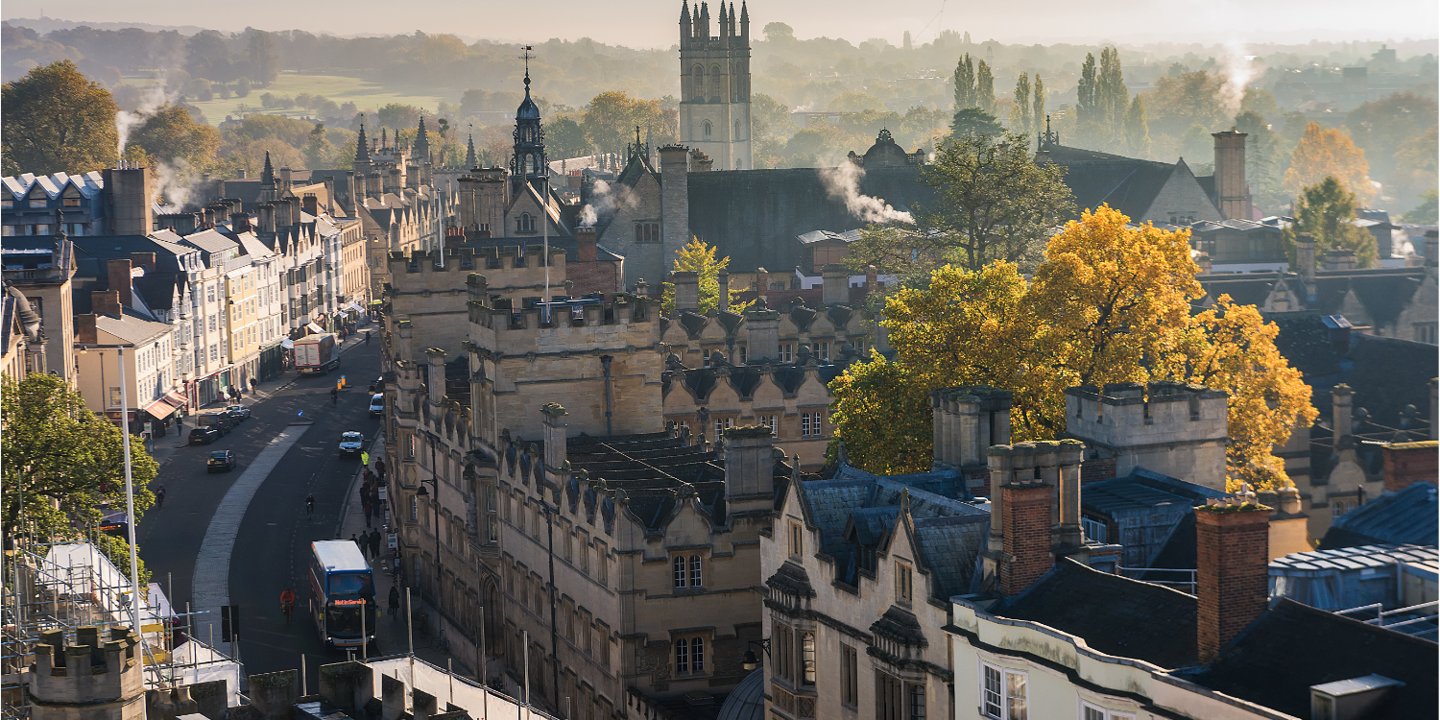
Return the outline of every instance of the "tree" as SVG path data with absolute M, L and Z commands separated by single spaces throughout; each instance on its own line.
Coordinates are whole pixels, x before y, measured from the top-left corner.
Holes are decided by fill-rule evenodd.
M 1308 427 L 1315 417 L 1309 389 L 1274 347 L 1275 325 L 1264 323 L 1252 307 L 1235 305 L 1225 296 L 1210 310 L 1193 315 L 1191 305 L 1203 296 L 1185 232 L 1165 232 L 1148 225 L 1134 228 L 1123 214 L 1104 206 L 1065 226 L 1046 246 L 1044 259 L 1028 282 L 1013 263 L 995 262 L 973 271 L 949 265 L 936 270 L 927 285 L 902 288 L 886 300 L 884 326 L 897 353 L 895 377 L 908 378 L 905 387 L 893 382 L 885 392 L 898 396 L 950 386 L 984 384 L 1012 391 L 1012 437 L 1015 441 L 1053 439 L 1066 428 L 1064 392 L 1069 387 L 1120 382 L 1176 381 L 1202 383 L 1229 393 L 1229 425 L 1234 448 L 1227 458 L 1228 482 L 1253 481 L 1264 489 L 1286 483 L 1282 464 L 1271 451 L 1288 440 L 1292 427 Z M 859 395 L 836 399 L 837 414 L 862 412 Z M 926 423 L 931 414 L 927 406 L 912 410 L 914 423 Z M 850 457 L 865 457 L 864 451 L 841 433 Z M 898 414 L 881 415 L 881 423 L 900 424 Z M 927 437 L 922 425 L 907 432 Z
M 1192 166 L 1209 162 L 1213 159 L 1213 137 L 1206 128 L 1198 124 L 1192 124 L 1183 135 L 1180 142 L 1181 158 L 1189 157 L 1189 162 Z
M 34 374 L 20 380 L 5 376 L 0 381 L 0 417 L 6 430 L 0 437 L 5 462 L 0 467 L 5 490 L 0 495 L 0 515 L 9 534 L 44 542 L 74 537 L 74 528 L 96 523 L 101 515 L 96 508 L 105 502 L 124 508 L 126 493 L 124 478 L 124 451 L 121 429 L 88 410 L 82 397 L 58 377 Z M 159 470 L 138 435 L 131 437 L 132 476 L 135 495 L 136 523 L 154 499 L 146 487 Z
M 1097 78 L 1097 99 L 1100 118 L 1105 134 L 1112 144 L 1123 135 L 1124 122 L 1129 102 L 1128 89 L 1123 80 L 1123 72 L 1117 49 L 1113 47 L 1102 49 L 1099 74 Z
M 413 105 L 398 103 L 388 103 L 377 111 L 378 121 L 381 126 L 397 130 L 413 129 L 418 126 L 420 116 L 425 113 L 422 109 Z
M 752 134 L 758 140 L 771 140 L 787 138 L 794 133 L 796 129 L 790 115 L 790 108 L 769 95 L 757 93 L 751 95 Z
M 779 45 L 794 43 L 795 40 L 793 28 L 785 23 L 779 22 L 772 22 L 765 25 L 763 29 L 763 33 L 767 42 Z
M 1421 195 L 1421 204 L 1401 216 L 1401 221 L 1405 223 L 1435 225 L 1440 217 L 1440 193 L 1433 189 Z
M 172 165 L 182 161 L 194 170 L 207 170 L 214 160 L 221 143 L 219 133 L 212 127 L 195 122 L 188 111 L 180 105 L 166 105 L 155 111 L 132 133 L 128 145 L 139 145 L 152 159 Z
M 313 170 L 320 169 L 325 169 L 330 166 L 335 150 L 327 138 L 324 123 L 317 123 L 312 130 L 304 151 L 305 163 L 306 168 Z
M 1317 243 L 1316 263 L 1322 262 L 1325 252 L 1334 249 L 1347 249 L 1354 252 L 1357 264 L 1361 269 L 1378 265 L 1377 250 L 1373 236 L 1368 232 L 1354 225 L 1358 203 L 1356 194 L 1347 190 L 1339 180 L 1331 176 L 1314 185 L 1304 188 L 1296 204 L 1296 222 L 1294 228 L 1286 228 L 1285 236 L 1293 245 L 1294 233 L 1302 232 L 1311 234 Z
M 1435 189 L 1440 172 L 1437 166 L 1437 157 L 1440 157 L 1440 127 L 1432 125 L 1424 133 L 1401 144 L 1393 155 L 1394 169 L 1390 174 L 1387 194 L 1398 199 L 1413 197 L 1426 191 Z
M 953 75 L 954 93 L 954 107 L 956 112 L 969 108 L 976 107 L 976 79 L 974 66 L 970 56 L 967 52 L 958 62 Z
M 249 65 L 252 76 L 260 85 L 267 86 L 274 82 L 278 77 L 280 70 L 279 54 L 276 48 L 273 36 L 269 33 L 251 28 L 247 28 L 246 32 L 249 36 L 248 45 Z
M 996 259 L 1028 264 L 1033 262 L 1048 232 L 1073 210 L 1071 193 L 1062 181 L 1063 169 L 1055 165 L 1037 165 L 1030 156 L 1028 138 L 1007 132 L 996 136 L 977 135 L 947 139 L 937 149 L 934 161 L 922 168 L 922 181 L 937 192 L 933 206 L 915 206 L 916 229 L 902 231 L 918 261 L 896 258 L 893 247 L 876 246 L 877 235 L 856 242 L 851 254 L 860 269 L 872 263 L 907 277 L 945 261 L 975 270 Z
M 1038 71 L 1034 78 L 1034 83 L 1032 92 L 1033 98 L 1031 133 L 1033 135 L 1042 131 L 1046 125 L 1046 103 L 1044 83 Z
M 1293 196 L 1297 195 L 1306 187 L 1318 184 L 1328 177 L 1335 177 L 1350 191 L 1356 194 L 1362 202 L 1367 200 L 1372 193 L 1368 175 L 1368 164 L 1363 150 L 1355 148 L 1350 138 L 1338 129 L 1325 130 L 1317 123 L 1311 122 L 1306 125 L 1304 135 L 1295 148 L 1291 158 L 1290 167 L 1285 173 L 1283 183 L 1285 190 Z
M 983 59 L 979 64 L 977 70 L 977 86 L 975 98 L 975 106 L 994 116 L 996 104 L 994 89 L 994 80 L 991 68 Z
M 678 251 L 672 267 L 673 272 L 694 272 L 698 275 L 699 312 L 705 314 L 717 310 L 719 302 L 719 289 L 718 274 L 729 267 L 730 257 L 716 258 L 717 249 L 701 240 L 697 237 L 693 237 L 691 242 Z M 662 285 L 662 310 L 668 315 L 673 316 L 676 312 L 673 283 L 665 281 Z M 733 303 L 726 309 L 732 312 L 743 312 L 752 302 Z
M 114 120 L 118 109 L 109 92 L 85 78 L 71 61 L 64 60 L 42 67 L 36 67 L 19 80 L 4 84 L 0 91 L 0 165 L 5 175 L 18 175 L 27 172 L 42 176 L 60 172 L 79 174 L 112 166 L 118 158 L 118 137 Z
M 1093 53 L 1087 53 L 1077 84 L 1077 99 L 1076 112 L 1078 137 L 1080 144 L 1090 146 L 1097 142 L 1099 137 L 1100 118 L 1097 108 L 1097 90 L 1096 65 Z
M 1009 128 L 1011 132 L 1023 136 L 1028 139 L 1031 134 L 1031 120 L 1030 85 L 1027 73 L 1022 72 L 1018 77 L 1011 106 Z
M 1148 157 L 1150 149 L 1150 139 L 1145 107 L 1141 97 L 1137 94 L 1133 99 L 1126 115 L 1125 130 L 1127 149 L 1130 155 L 1141 158 Z
M 1147 93 L 1145 103 L 1148 112 L 1150 129 L 1155 133 L 1176 137 L 1181 135 L 1192 125 L 1197 124 L 1206 129 L 1215 130 L 1226 124 L 1227 118 L 1224 103 L 1218 101 L 1226 80 L 1219 75 L 1212 75 L 1202 70 L 1196 72 L 1158 78 L 1153 89 Z
M 883 111 L 885 107 L 883 102 L 872 95 L 863 92 L 847 91 L 832 99 L 828 104 L 826 110 L 845 112 L 861 112 L 869 110 L 878 111 Z
M 561 117 L 551 121 L 545 129 L 546 143 L 553 157 L 565 158 L 582 156 L 588 154 L 588 147 L 583 130 L 579 124 L 569 117 Z
M 951 133 L 956 137 L 969 137 L 979 135 L 985 135 L 996 136 L 1002 133 L 1003 129 L 994 116 L 976 107 L 967 107 L 956 112 L 951 123 Z
M 1271 129 L 1265 118 L 1253 111 L 1243 111 L 1235 116 L 1234 126 L 1238 131 L 1246 133 L 1246 176 L 1255 204 L 1260 207 L 1277 209 L 1288 205 L 1294 199 L 1281 186 L 1279 167 L 1285 159 L 1285 150 L 1282 146 L 1282 139 Z
M 878 474 L 896 474 L 927 471 L 930 467 L 933 450 L 929 389 L 899 363 L 891 363 L 876 352 L 870 361 L 853 364 L 829 385 L 836 411 L 830 416 L 834 431 L 826 457 L 833 462 L 838 456 L 839 443 L 844 442 L 849 463 Z
M 664 143 L 675 137 L 678 130 L 678 113 L 661 109 L 659 100 L 645 100 L 633 99 L 623 92 L 607 91 L 592 98 L 583 115 L 581 125 L 591 146 L 605 152 L 620 152 L 624 146 L 633 140 L 637 126 L 644 133 L 648 132 L 655 143 Z
M 1364 103 L 1347 115 L 1345 124 L 1353 139 L 1355 146 L 1365 151 L 1371 162 L 1371 172 L 1377 177 L 1387 177 L 1395 166 L 1392 161 L 1392 153 L 1406 142 L 1418 137 L 1435 124 L 1440 108 L 1434 99 L 1423 97 L 1407 91 L 1394 93 L 1376 101 Z

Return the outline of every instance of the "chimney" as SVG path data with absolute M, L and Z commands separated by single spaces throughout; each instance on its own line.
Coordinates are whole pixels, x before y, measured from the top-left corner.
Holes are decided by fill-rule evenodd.
M 76 336 L 76 342 L 80 344 L 97 344 L 98 340 L 96 323 L 97 317 L 95 314 L 82 314 L 76 315 L 74 321 Z
M 268 203 L 263 203 L 256 206 L 257 213 L 258 233 L 266 235 L 274 235 L 276 232 L 276 209 L 274 204 Z
M 1055 488 L 1042 480 L 1024 477 L 1023 468 L 1016 467 L 1016 475 L 1000 488 L 1002 501 L 1003 550 L 1007 557 L 1000 565 L 999 585 L 1001 594 L 1008 597 L 1018 594 L 1051 569 L 1054 560 L 1051 553 L 1052 507 Z M 1029 443 L 1022 443 L 1011 448 L 1015 455 L 1012 460 L 1022 458 L 1033 461 L 1035 446 Z
M 747 365 L 759 365 L 764 361 L 779 362 L 778 338 L 779 314 L 773 310 L 752 310 L 745 312 L 745 324 L 749 330 L 749 338 L 747 358 Z
M 1419 441 L 1421 442 L 1387 443 L 1383 446 L 1383 488 L 1385 493 L 1398 492 L 1407 488 L 1416 482 L 1434 482 L 1440 473 L 1440 468 L 1437 464 L 1437 445 L 1436 441 Z
M 771 431 L 768 425 L 752 425 L 728 428 L 724 431 L 725 451 L 725 481 L 724 488 L 727 512 L 732 514 L 744 510 L 767 510 L 773 503 L 774 490 L 773 481 L 775 462 L 775 453 L 772 443 Z
M 292 172 L 290 168 L 286 167 L 282 167 L 279 171 L 279 175 L 280 185 L 277 189 L 277 194 L 283 196 L 289 194 L 292 186 Z
M 381 176 L 378 171 L 371 171 L 366 178 L 366 195 L 370 197 L 377 197 L 383 193 L 383 184 Z
M 1223 216 L 1228 219 L 1251 220 L 1251 195 L 1245 178 L 1246 166 L 1245 158 L 1247 133 L 1238 132 L 1234 127 L 1229 131 L 1213 133 L 1215 158 L 1214 183 L 1218 208 Z
M 1350 443 L 1353 434 L 1352 419 L 1352 389 L 1346 384 L 1342 383 L 1335 386 L 1332 390 L 1332 418 L 1334 447 L 1337 452 Z
M 1083 458 L 1084 443 L 1073 439 L 1048 443 L 1054 453 L 1055 473 L 1058 482 L 1059 518 L 1054 533 L 1054 545 L 1062 551 L 1078 550 L 1085 542 L 1081 522 L 1081 482 L 1080 471 Z
M 318 199 L 316 195 L 312 193 L 306 193 L 302 200 L 304 212 L 314 216 L 318 217 L 319 213 Z
M 173 214 L 162 214 L 155 217 L 156 225 L 160 228 L 169 228 L 182 237 L 194 233 L 199 223 L 194 213 L 175 213 Z
M 865 270 L 866 294 L 874 294 L 878 288 L 878 269 L 873 265 L 868 265 Z
M 438 407 L 443 403 L 445 394 L 445 385 L 446 371 L 445 364 L 446 354 L 444 350 L 437 348 L 428 348 L 426 352 L 428 363 L 427 388 L 429 401 L 432 407 Z
M 118 294 L 118 301 L 121 307 L 129 307 L 132 302 L 132 289 L 131 260 L 127 258 L 107 259 L 107 272 L 108 290 Z
M 385 193 L 398 193 L 402 186 L 401 169 L 392 167 L 384 177 L 383 189 Z
M 577 260 L 580 262 L 597 262 L 596 235 L 596 229 L 592 226 L 578 228 L 576 232 L 577 254 Z
M 721 270 L 717 273 L 718 293 L 718 301 L 717 306 L 719 311 L 728 311 L 731 305 L 729 291 L 729 274 L 726 270 Z
M 251 231 L 250 218 L 248 214 L 242 212 L 240 213 L 232 213 L 230 216 L 232 231 L 238 234 Z
M 1272 510 L 1255 502 L 1255 495 L 1248 491 L 1226 503 L 1201 506 L 1195 509 L 1197 525 L 1197 648 L 1200 662 L 1206 664 L 1212 662 L 1223 647 L 1267 609 L 1268 602 L 1269 518 Z
M 756 281 L 757 297 L 761 299 L 767 298 L 769 283 L 769 274 L 765 267 L 758 267 L 756 271 Z
M 1325 257 L 1325 269 L 1328 271 L 1348 271 L 1356 268 L 1356 260 L 1354 252 L 1348 249 L 1335 248 L 1326 252 Z
M 683 145 L 672 144 L 663 146 L 659 149 L 661 178 L 661 218 L 662 266 L 668 266 L 681 248 L 691 240 L 689 209 L 687 149 Z
M 129 254 L 132 267 L 144 267 L 147 273 L 152 273 L 156 271 L 156 254 L 153 252 L 133 252 Z
M 672 273 L 672 281 L 674 288 L 675 309 L 677 314 L 689 310 L 698 311 L 699 306 L 698 287 L 698 274 L 690 271 L 680 271 Z
M 1316 244 L 1313 236 L 1309 233 L 1299 233 L 1296 238 L 1296 270 L 1300 276 L 1305 289 L 1307 301 L 1313 301 L 1316 296 L 1315 271 L 1316 267 L 1316 258 L 1315 254 Z
M 1209 275 L 1212 271 L 1212 263 L 1210 255 L 1204 252 L 1200 252 L 1195 255 L 1195 261 L 1199 269 L 1199 274 Z
M 110 289 L 105 291 L 92 291 L 92 310 L 95 315 L 101 315 L 122 316 L 122 311 L 118 292 Z
M 822 302 L 826 305 L 844 305 L 849 303 L 849 272 L 843 265 L 835 264 L 827 264 L 822 269 Z
M 206 229 L 213 228 L 215 224 L 215 213 L 213 208 L 207 207 L 202 210 L 201 212 L 203 219 L 203 225 Z
M 153 221 L 151 179 L 148 167 L 134 165 L 122 161 L 119 167 L 103 169 L 103 194 L 109 198 L 111 235 L 144 235 L 154 231 Z
M 326 212 L 333 217 L 336 215 L 334 175 L 326 175 L 323 179 L 323 184 L 327 198 L 326 207 Z
M 558 471 L 567 458 L 567 444 L 566 425 L 564 418 L 568 413 L 564 407 L 557 403 L 551 402 L 542 406 L 544 428 L 543 433 L 544 451 L 544 462 L 546 467 Z

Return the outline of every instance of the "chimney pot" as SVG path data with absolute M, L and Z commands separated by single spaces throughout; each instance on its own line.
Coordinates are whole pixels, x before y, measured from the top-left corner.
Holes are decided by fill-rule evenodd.
M 1197 524 L 1197 646 L 1200 663 L 1209 664 L 1223 647 L 1266 610 L 1268 605 L 1269 519 L 1271 508 L 1256 504 L 1243 505 L 1217 504 L 1195 508 Z

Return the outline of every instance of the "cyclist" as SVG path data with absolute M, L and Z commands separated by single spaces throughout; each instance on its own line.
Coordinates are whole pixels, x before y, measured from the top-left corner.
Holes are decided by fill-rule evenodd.
M 287 624 L 291 621 L 293 615 L 293 611 L 295 599 L 295 595 L 292 589 L 288 586 L 281 593 L 280 598 L 281 608 L 286 620 Z
M 315 501 L 313 493 L 307 495 L 305 502 L 307 518 L 313 515 Z
M 162 507 L 165 499 L 166 493 L 164 485 L 162 483 L 155 492 L 155 506 L 157 510 Z
M 330 393 L 332 398 L 332 405 L 338 404 L 338 388 L 331 387 Z

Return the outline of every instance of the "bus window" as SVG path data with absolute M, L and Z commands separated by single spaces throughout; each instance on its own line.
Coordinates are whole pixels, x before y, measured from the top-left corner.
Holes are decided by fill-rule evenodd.
M 366 597 L 373 597 L 372 577 L 367 573 L 331 573 L 328 578 L 330 595 L 360 595 Z

